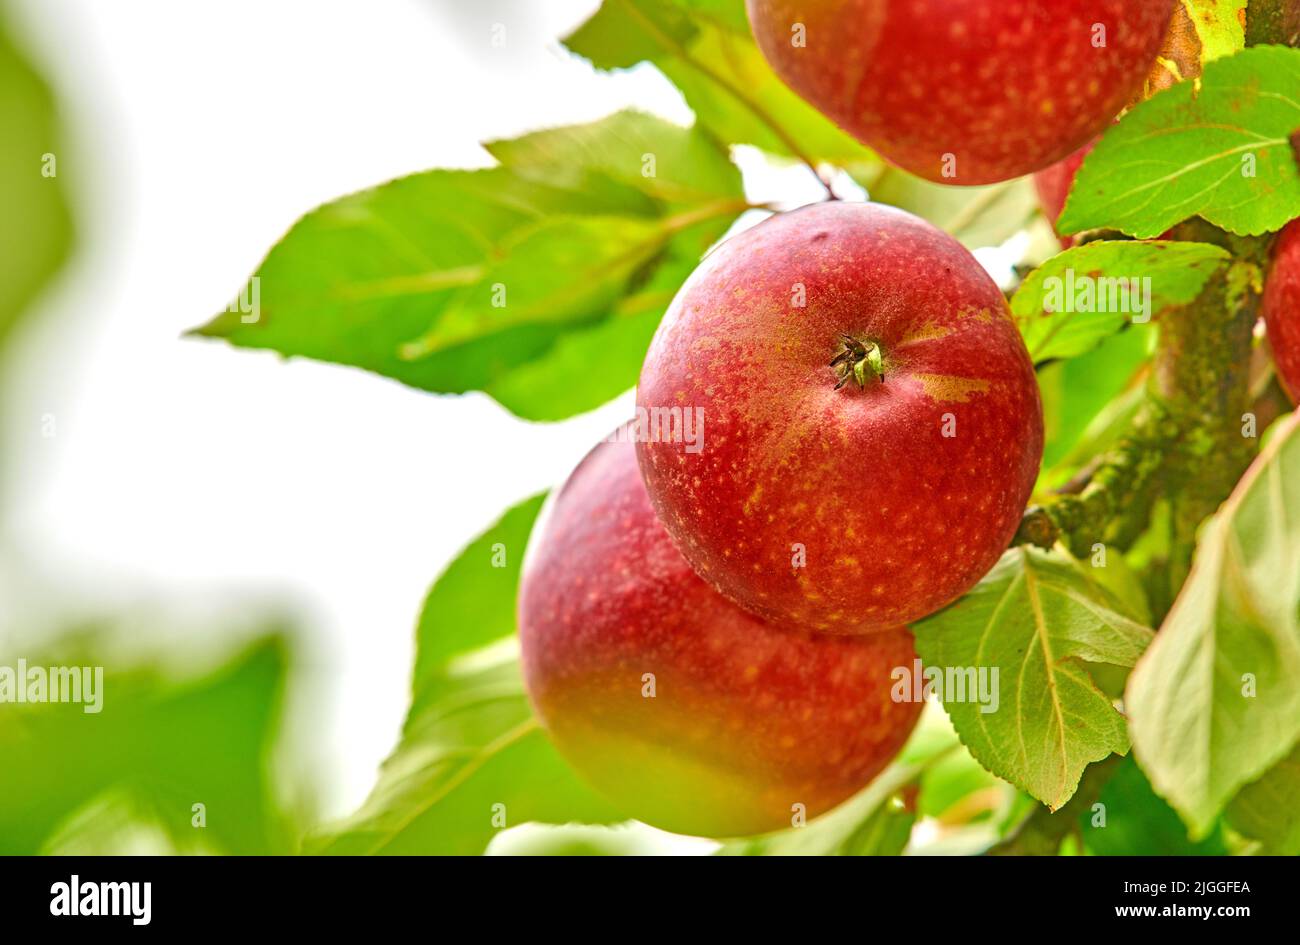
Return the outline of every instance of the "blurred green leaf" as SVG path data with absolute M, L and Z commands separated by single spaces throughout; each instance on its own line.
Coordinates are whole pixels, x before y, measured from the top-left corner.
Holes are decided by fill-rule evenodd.
M 1104 559 L 1104 566 L 1088 567 L 1088 577 L 1118 602 L 1120 611 L 1144 626 L 1150 626 L 1152 619 L 1152 614 L 1141 579 L 1121 554 L 1112 554 Z M 1094 674 L 1099 681 L 1099 687 L 1118 700 L 1122 695 L 1130 666 L 1117 666 L 1122 672 L 1112 686 L 1112 679 L 1103 677 L 1105 667 L 1098 663 Z
M 584 825 L 573 824 L 557 825 L 532 824 L 501 834 L 493 840 L 487 851 L 487 855 L 510 856 L 636 856 L 657 855 L 663 851 L 656 838 L 647 834 L 647 829 L 635 823 L 612 826 Z
M 1083 163 L 1057 227 L 1063 234 L 1110 227 L 1140 238 L 1153 238 L 1179 222 L 1197 215 L 1238 235 L 1256 235 L 1278 229 L 1300 214 L 1300 171 L 1290 139 L 1300 122 L 1300 107 L 1293 96 L 1300 85 L 1300 50 L 1274 46 L 1260 46 L 1208 63 L 1199 82 L 1180 82 L 1136 106 L 1108 131 Z
M 743 34 L 749 34 L 750 28 L 744 0 L 675 0 L 678 4 L 698 18 L 707 19 L 724 29 Z
M 1107 856 L 1220 856 L 1228 853 L 1220 830 L 1216 829 L 1203 840 L 1195 843 L 1189 839 L 1187 829 L 1175 811 L 1156 795 L 1134 760 L 1129 756 L 1118 765 L 1102 790 L 1097 802 L 1104 805 L 1105 825 L 1093 825 L 1099 814 L 1090 809 L 1079 815 L 1080 833 L 1089 854 Z
M 1227 818 L 1232 827 L 1245 835 L 1261 842 L 1264 852 L 1273 855 L 1300 855 L 1300 787 L 1300 743 L 1288 755 L 1271 768 L 1258 780 L 1244 787 L 1227 809 Z
M 204 677 L 175 681 L 148 667 L 126 670 L 104 668 L 102 711 L 88 714 L 78 703 L 6 705 L 0 715 L 0 752 L 6 776 L 0 778 L 0 853 L 35 853 L 65 820 L 102 796 L 113 795 L 149 812 L 181 850 L 197 844 L 222 852 L 245 854 L 288 853 L 291 843 L 269 774 L 270 754 L 277 731 L 288 656 L 281 636 L 270 635 Z M 27 665 L 96 666 L 102 658 L 93 647 L 77 647 Z M 206 806 L 206 828 L 192 827 L 192 804 Z
M 959 740 L 946 712 L 937 703 L 928 707 L 921 721 L 931 737 L 946 737 L 952 747 L 932 763 L 921 776 L 916 804 L 917 815 L 927 821 L 925 834 L 911 838 L 907 852 L 912 855 L 978 855 L 1002 838 L 1032 812 L 1042 808 L 1038 802 L 988 771 Z
M 562 760 L 532 714 L 524 689 L 517 659 L 508 656 L 495 662 L 468 659 L 416 684 L 423 696 L 406 721 L 400 745 L 383 765 L 378 783 L 361 809 L 340 824 L 322 830 L 307 842 L 306 852 L 329 854 L 480 854 L 498 830 L 531 821 L 606 823 L 625 819 L 585 787 Z
M 697 123 L 728 144 L 750 144 L 774 154 L 820 161 L 841 162 L 869 157 L 870 152 L 791 91 L 771 70 L 749 33 L 740 0 L 605 0 L 597 12 L 564 41 L 569 48 L 602 69 L 627 68 L 645 60 L 654 63 L 677 86 L 696 115 Z
M 895 206 L 922 217 L 956 238 L 970 249 L 1000 245 L 1028 225 L 1039 211 L 1038 202 L 1030 177 L 987 186 L 963 187 L 937 184 L 877 161 L 852 163 L 845 169 L 868 191 L 871 200 Z
M 202 830 L 192 829 L 186 837 L 167 831 L 153 808 L 125 791 L 110 789 L 66 817 L 59 826 L 42 844 L 40 856 L 217 855 L 222 851 L 207 844 Z
M 553 420 L 593 408 L 634 385 L 643 358 L 647 299 L 665 307 L 681 280 L 745 207 L 739 176 L 723 148 L 699 130 L 685 129 L 646 115 L 627 111 L 588 125 L 556 129 L 489 146 L 507 165 L 480 171 L 430 171 L 335 201 L 305 216 L 271 252 L 241 296 L 250 312 L 234 306 L 195 332 L 233 343 L 362 367 L 418 388 L 441 392 L 486 391 L 523 418 Z M 598 350 L 601 356 L 589 371 L 571 371 L 576 359 Z
M 699 28 L 692 20 L 685 4 L 671 0 L 664 2 L 650 2 L 646 0 L 603 0 L 599 9 L 563 41 L 568 48 L 591 61 L 595 67 L 605 70 L 628 68 L 642 61 L 651 61 L 671 55 L 672 50 L 689 46 L 699 35 Z
M 1197 297 L 1208 279 L 1230 258 L 1227 250 L 1207 244 L 1183 242 L 1096 241 L 1061 252 L 1033 271 L 1011 299 L 1011 308 L 1031 356 L 1036 362 L 1081 355 L 1121 328 L 1134 315 L 1153 320 L 1170 307 L 1185 305 Z
M 513 635 L 516 629 L 515 599 L 524 553 L 532 527 L 545 499 L 543 493 L 529 498 L 507 510 L 497 522 L 465 548 L 437 579 L 426 597 L 418 623 L 414 677 L 415 693 L 423 681 L 436 681 L 444 668 L 452 659 Z
M 939 693 L 957 732 L 974 757 L 994 774 L 1023 789 L 1055 810 L 1071 798 L 1086 764 L 1128 750 L 1123 718 L 1089 673 L 1088 664 L 1133 666 L 1152 633 L 1123 614 L 1117 601 L 1089 578 L 1084 568 L 1062 554 L 1021 547 L 1010 550 L 974 589 L 952 606 L 914 625 L 917 648 L 927 668 L 985 671 L 999 698 L 996 707 L 987 713 L 975 699 L 952 700 L 952 693 Z
M 949 812 L 958 804 L 982 792 L 999 789 L 1012 790 L 987 770 L 961 745 L 962 750 L 952 752 L 938 761 L 924 773 L 921 779 L 921 790 L 918 801 L 918 813 L 923 816 L 940 817 Z
M 1154 334 L 1139 327 L 1118 332 L 1102 340 L 1096 348 L 1081 355 L 1042 366 L 1036 371 L 1043 402 L 1046 438 L 1039 489 L 1061 486 L 1083 465 L 1111 445 L 1112 441 L 1128 428 L 1128 421 L 1142 397 L 1141 371 L 1150 356 Z
M 1260 777 L 1281 759 L 1300 738 L 1300 590 L 1300 452 L 1299 413 L 1278 430 L 1220 510 L 1201 530 L 1193 569 L 1153 643 L 1130 677 L 1125 699 L 1135 754 L 1158 793 L 1178 810 L 1197 838 L 1205 835 L 1226 803 L 1243 785 Z
M 60 171 L 68 169 L 55 116 L 54 99 L 48 87 L 16 45 L 7 27 L 5 7 L 0 6 L 0 126 L 5 137 L 0 152 L 0 191 L 4 199 L 4 212 L 0 216 L 0 259 L 4 260 L 4 278 L 0 280 L 0 346 L 23 310 L 68 257 L 72 240 L 72 218 Z
M 1040 392 L 1043 396 L 1043 418 L 1045 433 L 1041 486 L 1055 487 L 1060 485 L 1105 446 L 1104 434 L 1112 425 L 1112 416 L 1127 417 L 1127 402 L 1139 400 L 1144 388 L 1140 384 L 1141 370 L 1150 357 L 1154 332 L 1136 328 L 1111 335 L 1085 354 L 1044 365 L 1037 370 Z M 1126 424 L 1117 424 L 1114 432 L 1128 428 Z
M 498 831 L 532 821 L 606 823 L 625 819 L 583 785 L 555 750 L 532 713 L 524 688 L 514 641 L 518 577 L 528 536 L 545 497 L 538 495 L 516 505 L 458 556 L 438 579 L 427 597 L 419 623 L 413 698 L 399 745 L 384 763 L 376 786 L 363 806 L 344 822 L 321 829 L 307 844 L 308 852 L 335 854 L 481 854 Z

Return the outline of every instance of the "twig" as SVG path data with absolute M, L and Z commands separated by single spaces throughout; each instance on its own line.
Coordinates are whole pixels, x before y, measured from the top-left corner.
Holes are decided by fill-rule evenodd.
M 794 137 L 788 132 L 757 102 L 747 93 L 711 67 L 698 59 L 682 44 L 661 29 L 629 0 L 618 0 L 625 12 L 659 43 L 704 76 L 730 94 L 770 130 L 793 155 L 806 165 L 826 191 L 830 200 L 838 199 L 826 177 L 821 173 L 812 157 L 805 152 Z

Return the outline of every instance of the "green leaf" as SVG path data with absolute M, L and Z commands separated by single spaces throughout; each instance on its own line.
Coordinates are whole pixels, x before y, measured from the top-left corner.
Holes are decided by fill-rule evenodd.
M 684 3 L 672 2 L 651 3 L 646 0 L 603 0 L 599 9 L 563 41 L 568 48 L 591 61 L 595 67 L 605 70 L 628 68 L 642 61 L 651 61 L 671 54 L 672 49 L 689 45 L 699 35 L 699 29 L 692 20 Z
M 515 638 L 517 587 L 526 543 L 545 496 L 537 495 L 513 507 L 463 551 L 436 581 L 426 600 L 418 625 L 413 697 L 399 745 L 383 764 L 378 783 L 363 806 L 348 819 L 320 830 L 307 844 L 308 852 L 335 854 L 479 854 L 500 830 L 530 821 L 604 823 L 625 819 L 582 784 L 554 748 L 531 711 L 520 672 Z
M 914 626 L 917 648 L 928 669 L 985 672 L 999 699 L 995 711 L 985 712 L 974 699 L 955 700 L 952 693 L 939 693 L 963 743 L 987 769 L 1056 810 L 1073 795 L 1083 769 L 1091 762 L 1128 750 L 1122 717 L 1090 674 L 1088 664 L 1132 667 L 1152 634 L 1120 611 L 1120 604 L 1087 576 L 1085 568 L 1062 554 L 1017 547 L 1007 552 L 985 578 L 959 602 Z
M 0 346 L 20 314 L 68 257 L 72 240 L 72 220 L 62 175 L 76 166 L 62 148 L 51 90 L 12 40 L 0 9 L 0 128 L 4 128 L 4 145 L 0 150 L 0 191 L 4 196 L 4 212 L 0 216 L 0 259 L 4 259 L 4 277 L 0 279 Z M 45 168 L 53 168 L 54 176 L 45 176 Z
M 971 249 L 1000 245 L 1031 222 L 1038 211 L 1037 197 L 1030 176 L 988 186 L 958 187 L 936 184 L 878 161 L 854 163 L 845 169 L 869 192 L 870 200 L 895 206 L 917 215 L 949 233 Z
M 638 373 L 650 341 L 677 290 L 694 269 L 699 257 L 687 251 L 665 258 L 645 285 L 615 303 L 610 317 L 588 328 L 567 330 L 546 353 L 493 381 L 484 389 L 515 414 L 535 420 L 557 420 L 588 410 L 595 404 L 604 403 L 626 390 Z
M 1189 839 L 1187 829 L 1175 811 L 1156 795 L 1134 760 L 1130 757 L 1122 761 L 1106 783 L 1098 799 L 1104 807 L 1105 825 L 1093 825 L 1097 814 L 1092 810 L 1084 811 L 1079 818 L 1080 831 L 1089 854 L 1105 856 L 1221 856 L 1227 853 L 1221 830 L 1217 828 L 1204 839 L 1196 842 Z
M 459 661 L 431 679 L 416 681 L 422 692 L 421 705 L 408 718 L 399 747 L 384 763 L 378 783 L 363 806 L 352 817 L 309 838 L 306 852 L 326 854 L 465 855 L 482 853 L 498 830 L 531 821 L 602 823 L 625 819 L 585 787 L 562 760 L 532 714 L 524 689 L 517 659 L 508 655 L 494 662 L 470 659 Z
M 0 853 L 35 854 L 67 820 L 106 797 L 126 799 L 133 808 L 148 810 L 177 848 L 244 854 L 289 853 L 290 840 L 270 775 L 269 760 L 277 729 L 288 654 L 280 635 L 268 635 L 225 664 L 199 677 L 174 680 L 160 667 L 145 666 L 115 670 L 93 641 L 76 643 L 45 659 L 28 659 L 28 666 L 104 666 L 101 712 L 88 714 L 76 703 L 6 705 L 0 715 L 0 755 L 7 770 L 19 776 L 0 778 Z M 206 826 L 199 831 L 191 823 L 194 803 L 206 805 Z
M 953 752 L 934 764 L 921 778 L 921 790 L 918 800 L 918 813 L 922 816 L 939 818 L 951 811 L 954 807 L 977 793 L 1002 790 L 1012 792 L 1012 788 L 986 770 L 963 746 L 957 745 L 962 750 Z
M 1240 52 L 1245 46 L 1244 15 L 1249 0 L 1181 0 L 1194 27 L 1201 44 L 1201 62 L 1205 63 Z
M 677 86 L 696 115 L 698 125 L 726 143 L 753 145 L 774 154 L 836 163 L 867 158 L 870 152 L 791 91 L 769 67 L 747 29 L 740 28 L 743 16 L 741 3 L 727 4 L 711 0 L 604 0 L 598 11 L 563 42 L 569 48 L 602 69 L 627 68 L 645 60 L 654 63 Z
M 443 392 L 487 391 L 526 419 L 558 419 L 593 408 L 634 385 L 643 358 L 647 299 L 662 307 L 703 253 L 745 207 L 738 173 L 718 144 L 702 133 L 630 111 L 587 125 L 558 129 L 490 146 L 511 165 L 477 171 L 430 171 L 344 198 L 306 215 L 270 253 L 237 304 L 195 332 L 241 345 L 361 367 L 424 390 Z M 584 371 L 580 355 L 600 357 Z
M 928 725 L 912 743 L 924 737 L 946 737 L 950 749 L 934 759 L 920 779 L 916 806 L 918 817 L 933 819 L 940 828 L 912 845 L 908 852 L 917 855 L 972 853 L 981 852 L 1002 835 L 1030 809 L 1041 805 L 988 771 L 960 741 L 949 717 L 938 705 L 928 706 L 921 725 Z
M 239 344 L 362 366 L 414 385 L 437 389 L 444 382 L 437 359 L 407 362 L 398 357 L 401 345 L 425 332 L 455 293 L 478 282 L 495 246 L 513 232 L 563 212 L 654 216 L 653 204 L 644 195 L 611 182 L 595 191 L 585 188 L 586 176 L 575 170 L 569 183 L 552 184 L 526 180 L 502 168 L 479 171 L 434 171 L 406 178 L 333 202 L 303 217 L 259 266 L 260 311 L 227 311 L 198 331 Z M 465 367 L 449 386 L 474 371 Z
M 664 841 L 649 828 L 634 822 L 610 826 L 569 824 L 559 825 L 531 824 L 499 835 L 488 847 L 486 854 L 497 856 L 649 856 L 663 853 Z
M 547 494 L 541 492 L 508 509 L 496 523 L 467 546 L 437 579 L 426 597 L 418 623 L 414 682 L 417 693 L 421 681 L 438 679 L 441 671 L 454 658 L 489 645 L 514 634 L 516 629 L 515 596 L 528 537 Z
M 546 421 L 560 420 L 589 410 L 627 390 L 634 379 L 668 302 L 663 301 L 652 310 L 626 315 L 620 312 L 588 329 L 569 331 L 559 338 L 546 354 L 489 384 L 486 389 L 497 401 L 517 415 L 531 420 Z
M 1109 129 L 1081 167 L 1057 229 L 1069 234 L 1096 228 L 1112 228 L 1140 238 L 1154 237 L 1181 221 L 1197 215 L 1238 235 L 1255 235 L 1278 229 L 1300 214 L 1300 171 L 1290 138 L 1300 126 L 1300 103 L 1294 91 L 1300 87 L 1300 50 L 1261 45 L 1207 64 L 1199 83 L 1180 82 L 1140 104 Z
M 1143 325 L 1169 308 L 1188 304 L 1198 296 L 1208 279 L 1229 259 L 1229 252 L 1214 245 L 1186 242 L 1095 241 L 1059 253 L 1032 272 L 1011 299 L 1011 310 L 1034 361 L 1075 357 L 1090 350 L 1130 320 Z
M 1300 738 L 1300 591 L 1300 452 L 1299 415 L 1293 415 L 1268 443 L 1219 512 L 1202 530 L 1192 571 L 1153 644 L 1131 675 L 1125 696 L 1136 757 L 1156 789 L 1182 815 L 1196 837 L 1203 836 L 1237 789 L 1267 772 Z
M 1264 852 L 1271 855 L 1300 856 L 1300 805 L 1296 802 L 1300 794 L 1300 744 L 1288 756 L 1271 768 L 1264 776 L 1242 789 L 1226 810 L 1228 822 L 1238 831 L 1261 842 Z
M 745 35 L 750 35 L 750 24 L 745 8 L 744 0 L 674 0 L 678 5 L 687 11 L 697 20 L 707 20 L 725 30 Z
M 1145 393 L 1140 381 L 1143 366 L 1149 358 L 1154 334 L 1139 327 L 1123 330 L 1102 340 L 1097 347 L 1083 354 L 1041 366 L 1036 373 L 1042 395 L 1046 438 L 1040 489 L 1060 486 L 1083 465 L 1112 443 L 1128 426 L 1127 421 Z
M 594 123 L 540 131 L 519 138 L 490 141 L 483 145 L 496 160 L 518 173 L 534 172 L 543 175 L 576 166 L 639 190 L 663 203 L 684 207 L 742 195 L 740 173 L 729 158 L 726 147 L 702 130 L 682 128 L 652 115 L 626 109 Z
M 615 217 L 557 218 L 543 221 L 512 236 L 497 248 L 501 259 L 484 267 L 478 282 L 450 303 L 430 330 L 401 347 L 401 356 L 414 361 L 518 326 L 595 320 L 607 313 L 642 268 L 663 251 L 675 231 L 662 221 Z

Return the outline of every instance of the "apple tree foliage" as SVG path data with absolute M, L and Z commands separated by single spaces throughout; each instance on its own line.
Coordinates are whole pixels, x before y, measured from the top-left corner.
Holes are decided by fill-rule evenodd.
M 1268 369 L 1251 368 L 1248 342 L 1271 235 L 1300 214 L 1300 50 L 1280 46 L 1251 8 L 1276 18 L 1272 0 L 1182 0 L 1195 30 L 1180 76 L 1123 115 L 1084 161 L 1057 228 L 1085 238 L 1066 252 L 1030 239 L 1010 306 L 1037 365 L 1049 432 L 1034 527 L 964 599 L 913 628 L 926 663 L 1000 669 L 1002 710 L 988 715 L 965 703 L 928 718 L 896 764 L 852 801 L 802 828 L 721 846 L 721 853 L 898 853 L 919 839 L 918 818 L 940 825 L 930 852 L 1300 852 L 1294 797 L 1300 794 L 1300 435 L 1296 420 L 1268 407 Z M 225 311 L 194 334 L 365 369 L 436 394 L 483 391 L 524 420 L 556 421 L 596 407 L 634 386 L 648 341 L 672 296 L 706 250 L 749 210 L 733 148 L 747 144 L 777 163 L 804 162 L 830 184 L 852 179 L 875 199 L 921 214 L 974 248 L 1045 230 L 1026 180 L 975 188 L 943 188 L 889 167 L 788 90 L 769 69 L 749 35 L 741 0 L 608 0 L 564 42 L 601 71 L 652 63 L 679 88 L 696 119 L 687 129 L 638 111 L 485 144 L 496 165 L 482 170 L 430 170 L 339 199 L 302 217 L 259 266 L 260 317 Z M 419 622 L 411 707 L 403 732 L 370 797 L 356 814 L 309 837 L 308 852 L 483 852 L 504 828 L 524 823 L 611 825 L 625 819 L 567 769 L 529 712 L 512 639 L 519 564 L 541 496 L 509 509 L 434 582 Z M 1150 277 L 1150 318 L 1069 310 L 1049 295 L 1070 270 L 1104 278 Z M 1221 386 L 1237 380 L 1252 393 L 1251 417 L 1224 414 Z M 612 827 L 583 827 L 582 844 L 626 852 L 628 844 Z M 1217 320 L 1246 323 L 1247 348 L 1225 342 Z M 487 566 L 497 548 L 506 549 L 508 567 Z M 1095 824 L 1096 803 L 1109 809 L 1105 830 Z
M 0 281 L 0 344 L 4 343 L 19 315 L 67 258 L 71 248 L 73 225 L 69 200 L 58 174 L 57 158 L 63 142 L 50 89 L 18 47 L 4 23 L 0 22 L 0 109 L 0 126 L 5 129 L 6 147 L 0 150 L 0 180 L 3 184 L 6 211 L 0 219 L 0 253 L 6 262 L 5 278 Z M 31 174 L 32 155 L 41 159 L 41 176 Z

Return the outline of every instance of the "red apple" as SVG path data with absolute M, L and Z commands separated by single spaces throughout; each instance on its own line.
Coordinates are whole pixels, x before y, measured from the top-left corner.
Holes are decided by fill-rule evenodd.
M 922 705 L 891 700 L 891 670 L 914 665 L 910 632 L 902 628 L 867 638 L 829 637 L 765 624 L 725 600 L 696 576 L 678 553 L 651 508 L 630 441 L 597 445 L 578 467 L 560 493 L 525 567 L 519 613 L 525 679 L 537 714 L 564 756 L 591 782 L 630 815 L 671 831 L 708 836 L 736 836 L 789 827 L 799 804 L 810 818 L 851 796 L 881 771 L 906 741 Z
M 1038 472 L 1043 444 L 1042 410 L 1033 367 L 999 289 L 960 243 L 911 214 L 880 205 L 828 202 L 773 217 L 716 248 L 680 289 L 650 346 L 638 386 L 638 456 L 652 503 L 694 570 L 730 598 L 761 617 L 825 631 L 865 632 L 896 627 L 934 612 L 962 595 L 994 564 L 1013 536 Z M 693 420 L 702 433 L 694 445 L 673 430 L 676 417 Z
M 746 0 L 756 41 L 776 72 L 801 96 L 892 163 L 930 180 L 952 184 L 983 184 L 1029 174 L 1062 159 L 1094 137 L 1141 91 L 1171 19 L 1172 0 L 886 0 Z
M 1267 333 L 1280 381 L 1294 403 L 1300 403 L 1300 220 L 1293 220 L 1282 231 L 1274 247 L 1273 263 L 1266 282 L 1263 298 L 1263 308 Z

